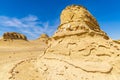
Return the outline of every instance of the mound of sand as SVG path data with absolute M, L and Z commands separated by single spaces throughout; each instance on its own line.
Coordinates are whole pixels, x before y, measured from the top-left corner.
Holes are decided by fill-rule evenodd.
M 120 44 L 114 41 L 110 38 L 109 38 L 105 32 L 101 30 L 95 18 L 91 15 L 87 9 L 81 6 L 77 5 L 72 5 L 67 7 L 62 11 L 61 16 L 61 23 L 56 32 L 51 38 L 48 44 L 48 46 L 46 50 L 37 58 L 24 60 L 16 64 L 12 67 L 10 71 L 10 75 L 7 80 L 120 80 Z M 4 80 L 6 79 L 1 79 Z

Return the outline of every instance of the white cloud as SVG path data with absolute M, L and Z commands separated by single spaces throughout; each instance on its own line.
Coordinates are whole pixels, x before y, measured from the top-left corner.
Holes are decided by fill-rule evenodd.
M 50 22 L 42 22 L 37 18 L 39 17 L 32 15 L 30 15 L 23 18 L 18 19 L 20 18 L 11 17 L 13 18 L 5 16 L 0 16 L 0 27 L 1 25 L 0 29 L 0 33 L 4 32 L 9 31 L 19 32 L 26 35 L 28 38 L 29 39 L 35 39 L 39 37 L 41 35 L 39 34 L 45 33 L 49 35 L 52 35 L 56 29 L 59 24 L 58 20 L 57 19 L 53 25 L 50 25 Z

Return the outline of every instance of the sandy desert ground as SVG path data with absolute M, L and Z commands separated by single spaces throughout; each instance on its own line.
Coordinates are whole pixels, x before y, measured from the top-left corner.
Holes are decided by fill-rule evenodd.
M 37 41 L 32 41 L 16 40 L 10 40 L 8 41 L 0 40 L 0 80 L 8 80 L 8 79 L 10 75 L 10 71 L 15 65 L 16 64 L 22 61 L 32 59 L 33 57 L 33 59 L 42 54 L 46 47 L 47 47 L 46 43 Z

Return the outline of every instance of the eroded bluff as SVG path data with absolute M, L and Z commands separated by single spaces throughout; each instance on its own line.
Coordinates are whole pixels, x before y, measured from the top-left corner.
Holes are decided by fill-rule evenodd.
M 120 80 L 120 44 L 114 41 L 110 38 L 109 38 L 105 32 L 101 30 L 96 20 L 90 13 L 87 9 L 81 6 L 77 5 L 72 5 L 67 7 L 62 11 L 60 19 L 61 19 L 61 23 L 54 35 L 52 36 L 50 41 L 49 42 L 48 47 L 43 54 L 42 54 L 35 60 L 24 61 L 20 63 L 12 69 L 11 74 L 10 80 L 21 80 L 21 76 L 25 80 L 29 78 L 31 79 L 40 80 Z M 29 65 L 29 68 L 25 69 L 24 68 L 25 65 Z M 26 70 L 26 76 L 23 75 Z M 29 73 L 34 73 L 34 75 L 30 76 L 32 75 Z M 15 73 L 15 71 L 17 71 L 20 73 Z
M 3 39 L 6 40 L 27 40 L 27 37 L 25 35 L 15 32 L 7 32 L 3 34 Z

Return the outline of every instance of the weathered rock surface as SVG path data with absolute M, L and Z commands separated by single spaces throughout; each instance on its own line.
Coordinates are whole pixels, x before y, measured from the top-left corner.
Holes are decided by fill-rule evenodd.
M 67 7 L 62 11 L 60 19 L 61 19 L 61 23 L 59 27 L 58 28 L 57 32 L 55 33 L 53 37 L 56 38 L 58 38 L 71 35 L 78 35 L 87 33 L 87 34 L 95 36 L 94 35 L 104 36 L 103 37 L 107 39 L 108 39 L 108 36 L 101 30 L 100 29 L 100 28 L 96 20 L 87 10 L 87 9 L 81 6 L 71 5 L 73 6 L 69 6 Z
M 7 32 L 3 34 L 3 39 L 6 40 L 18 40 L 16 39 L 23 40 L 27 40 L 27 37 L 25 35 L 15 32 Z
M 111 40 L 107 35 L 106 33 L 101 30 L 96 20 L 87 10 L 87 9 L 81 6 L 77 6 L 73 5 L 68 7 L 62 11 L 61 16 L 61 24 L 58 28 L 58 29 L 54 35 L 53 34 L 52 40 L 50 44 L 50 46 L 48 50 L 46 51 L 49 53 L 61 54 L 66 55 L 79 57 L 81 55 L 87 56 L 92 55 L 105 55 L 110 56 L 110 50 L 114 48 L 110 45 L 112 44 Z M 99 52 L 102 51 L 104 52 Z
M 51 38 L 49 42 L 48 47 L 44 52 L 43 54 L 39 56 L 36 60 L 22 61 L 24 62 L 19 63 L 12 69 L 11 74 L 10 80 L 24 80 L 28 79 L 43 80 L 120 80 L 120 47 L 119 43 L 114 42 L 113 40 L 109 38 L 105 32 L 101 30 L 96 20 L 87 10 L 87 9 L 81 6 L 75 5 L 74 5 L 66 7 L 62 12 L 61 15 L 61 23 L 56 32 Z M 30 74 L 33 73 L 34 75 Z M 26 74 L 23 73 L 26 72 Z

